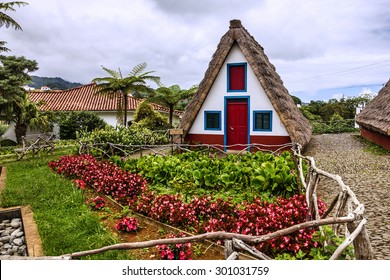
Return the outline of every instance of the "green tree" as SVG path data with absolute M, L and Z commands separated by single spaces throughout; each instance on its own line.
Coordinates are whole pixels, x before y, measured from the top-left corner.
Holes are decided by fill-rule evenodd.
M 136 96 L 143 94 L 149 94 L 155 91 L 147 83 L 148 80 L 160 85 L 160 77 L 151 75 L 154 71 L 145 72 L 147 65 L 146 63 L 141 63 L 134 67 L 127 77 L 123 77 L 119 68 L 118 71 L 112 70 L 102 66 L 103 70 L 107 72 L 110 76 L 101 78 L 96 78 L 92 81 L 98 83 L 98 94 L 102 94 L 114 97 L 119 93 L 121 97 L 118 101 L 118 110 L 117 115 L 118 119 L 122 124 L 123 126 L 127 126 L 127 121 L 128 99 L 129 94 Z
M 296 106 L 297 105 L 302 105 L 302 103 L 301 99 L 295 96 L 291 95 L 292 98 Z
M 160 113 L 155 111 L 151 104 L 146 101 L 144 101 L 140 103 L 135 112 L 132 127 L 136 128 L 138 126 L 144 127 L 149 129 L 153 131 L 154 130 L 163 130 L 168 129 L 169 125 L 166 119 Z
M 149 96 L 148 100 L 152 102 L 156 103 L 169 108 L 169 125 L 172 129 L 173 125 L 173 116 L 174 110 L 178 108 L 176 107 L 179 103 L 181 101 L 188 99 L 193 96 L 197 89 L 197 86 L 194 86 L 189 89 L 185 90 L 186 89 L 181 89 L 179 85 L 173 85 L 169 87 L 160 87 L 153 93 Z
M 72 112 L 64 114 L 59 122 L 60 132 L 60 139 L 77 139 L 77 132 L 90 132 L 96 129 L 101 129 L 106 128 L 107 124 L 102 118 L 95 114 L 90 112 L 80 111 L 82 112 Z
M 33 60 L 29 60 L 24 57 L 6 56 L 0 55 L 0 120 L 11 121 L 15 123 L 15 132 L 18 143 L 21 143 L 21 137 L 25 135 L 28 127 L 46 129 L 48 129 L 50 122 L 50 117 L 49 113 L 44 113 L 39 110 L 40 103 L 34 103 L 29 100 L 27 92 L 21 87 L 30 81 L 30 77 L 28 73 L 38 69 L 37 62 Z
M 51 112 L 44 112 L 40 110 L 40 106 L 44 103 L 42 102 L 32 102 L 28 97 L 27 91 L 22 96 L 18 101 L 13 104 L 13 113 L 9 119 L 15 123 L 15 135 L 18 143 L 22 143 L 22 136 L 25 136 L 28 128 L 39 129 L 46 132 L 51 129 Z
M 15 6 L 19 6 L 17 7 L 28 5 L 28 3 L 19 1 L 12 1 L 14 2 L 9 2 L 1 3 L 0 1 L 0 28 L 4 26 L 7 28 L 11 27 L 15 29 L 16 30 L 22 30 L 21 26 L 13 19 L 8 15 L 4 12 L 11 11 L 15 11 L 14 5 Z M 9 51 L 9 49 L 5 47 L 6 42 L 4 41 L 0 41 L 0 52 L 4 52 Z

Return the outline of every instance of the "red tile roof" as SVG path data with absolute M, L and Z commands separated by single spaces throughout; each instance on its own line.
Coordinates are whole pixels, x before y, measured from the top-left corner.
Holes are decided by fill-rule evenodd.
M 89 84 L 66 90 L 36 91 L 31 91 L 29 94 L 30 99 L 34 102 L 42 101 L 46 102 L 40 107 L 42 110 L 59 111 L 117 111 L 117 101 L 119 94 L 113 98 L 105 95 L 97 94 L 97 85 L 94 83 Z M 128 111 L 135 111 L 141 101 L 130 96 L 128 96 Z M 152 104 L 153 108 L 158 111 L 169 112 L 169 109 L 157 104 Z M 175 111 L 175 115 L 182 115 L 181 111 Z

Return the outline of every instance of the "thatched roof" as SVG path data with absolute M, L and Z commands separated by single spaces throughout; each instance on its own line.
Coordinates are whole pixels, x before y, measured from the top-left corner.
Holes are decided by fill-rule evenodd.
M 236 44 L 240 49 L 261 85 L 287 131 L 291 139 L 295 143 L 299 143 L 304 146 L 310 141 L 312 131 L 309 122 L 298 109 L 288 91 L 284 86 L 280 76 L 276 73 L 275 68 L 270 62 L 264 52 L 264 50 L 241 24 L 240 20 L 232 20 L 228 31 L 222 38 L 214 54 L 203 79 L 200 84 L 197 92 L 187 107 L 184 115 L 180 124 L 180 128 L 184 129 L 184 136 L 188 133 L 208 94 L 232 47 Z
M 372 131 L 382 134 L 390 136 L 390 79 L 383 88 L 379 92 L 377 96 L 371 101 L 367 107 L 362 110 L 356 117 L 356 122 L 361 126 Z

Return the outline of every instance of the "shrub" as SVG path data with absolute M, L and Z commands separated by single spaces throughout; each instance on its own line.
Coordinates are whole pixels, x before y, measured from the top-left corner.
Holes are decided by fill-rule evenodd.
M 4 125 L 0 123 L 0 137 L 8 130 L 9 126 L 8 125 Z
M 112 143 L 124 145 L 141 145 L 145 144 L 150 145 L 156 145 L 163 144 L 167 143 L 167 137 L 160 133 L 153 132 L 147 128 L 137 127 L 131 127 L 127 128 L 123 127 L 118 127 L 117 129 L 110 127 L 103 130 L 98 130 L 85 135 L 83 138 L 83 140 L 93 139 L 95 143 Z
M 91 208 L 95 210 L 99 210 L 105 207 L 105 202 L 106 202 L 104 198 L 100 196 L 96 196 L 95 198 L 92 198 L 87 201 L 87 203 Z
M 166 260 L 191 260 L 191 256 L 192 252 L 191 247 L 192 247 L 191 243 L 186 243 L 184 244 L 178 244 L 158 245 L 157 248 L 161 256 L 161 259 Z M 180 234 L 177 236 L 173 234 L 169 234 L 166 238 L 173 238 L 182 237 L 186 236 L 182 233 L 178 233 Z
M 15 146 L 18 144 L 14 141 L 9 139 L 4 139 L 0 141 L 0 146 L 5 147 L 10 147 Z
M 122 127 L 115 128 L 109 127 L 103 130 L 96 130 L 92 132 L 84 134 L 82 141 L 89 143 L 112 143 L 122 145 L 121 149 L 124 151 L 116 150 L 111 150 L 112 154 L 120 155 L 124 155 L 123 151 L 131 152 L 136 148 L 129 147 L 124 146 L 139 145 L 157 145 L 166 144 L 168 141 L 167 137 L 162 133 L 154 132 L 149 129 L 139 126 L 132 126 L 128 128 Z M 102 146 L 98 148 L 102 149 L 93 152 L 95 156 L 101 156 L 105 154 L 101 150 L 109 150 L 109 145 Z
M 151 104 L 145 101 L 144 101 L 140 103 L 135 112 L 132 126 L 136 127 L 138 126 L 147 128 L 151 130 L 165 130 L 169 128 L 169 124 L 166 118 L 160 114 L 161 113 L 155 111 Z
M 100 129 L 104 128 L 108 125 L 102 118 L 97 115 L 93 113 L 84 111 L 78 112 L 73 111 L 65 114 L 61 118 L 59 122 L 60 132 L 60 139 L 76 139 L 78 133 L 84 133 L 92 131 L 96 129 Z
M 139 223 L 136 218 L 132 217 L 123 217 L 116 225 L 116 229 L 120 231 L 127 232 L 133 232 L 137 230 L 139 226 Z

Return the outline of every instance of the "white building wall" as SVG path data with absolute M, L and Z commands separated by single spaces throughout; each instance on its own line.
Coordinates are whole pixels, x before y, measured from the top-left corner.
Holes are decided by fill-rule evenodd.
M 102 111 L 100 112 L 94 112 L 103 119 L 107 124 L 112 126 L 115 127 L 117 126 L 116 117 L 116 112 L 106 111 L 107 112 Z M 1 139 L 9 139 L 15 142 L 16 142 L 16 138 L 14 130 L 14 124 L 12 123 L 7 130 L 4 135 L 2 135 Z M 59 137 L 59 128 L 58 124 L 54 124 L 53 131 L 53 135 L 54 133 L 58 139 Z M 128 114 L 128 121 L 130 121 L 134 119 L 134 111 L 129 111 Z M 39 131 L 33 131 L 29 129 L 28 128 L 27 135 L 37 134 L 41 134 L 40 133 Z M 177 115 L 174 115 L 174 123 L 178 123 L 179 119 Z M 168 113 L 162 112 L 163 115 L 168 117 Z
M 256 77 L 249 64 L 247 64 L 247 92 L 227 92 L 227 64 L 247 62 L 239 47 L 236 44 L 231 50 L 223 66 L 218 74 L 216 79 L 210 90 L 210 91 L 189 132 L 191 134 L 201 134 L 224 135 L 225 105 L 225 97 L 250 97 L 250 103 L 248 104 L 249 114 L 249 125 L 250 135 L 267 136 L 267 135 L 280 136 L 288 136 L 288 134 L 281 122 L 279 117 Z M 253 131 L 253 111 L 258 111 L 260 110 L 272 110 L 272 131 Z M 204 111 L 221 111 L 221 116 L 222 124 L 221 131 L 209 130 L 204 130 Z

